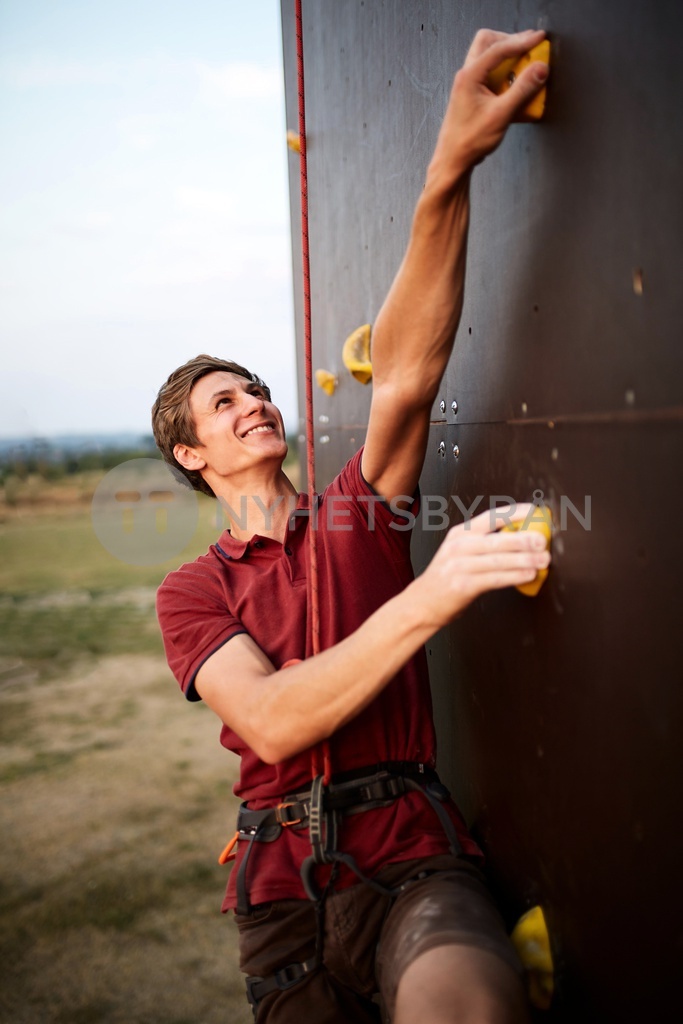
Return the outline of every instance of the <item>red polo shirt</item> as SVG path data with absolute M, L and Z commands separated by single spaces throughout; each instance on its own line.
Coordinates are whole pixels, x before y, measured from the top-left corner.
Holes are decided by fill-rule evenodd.
M 227 530 L 204 556 L 168 575 L 158 592 L 157 607 L 169 665 L 189 700 L 199 699 L 193 684 L 199 668 L 214 652 L 238 633 L 248 633 L 278 668 L 291 659 L 311 656 L 307 593 L 310 515 L 307 495 L 300 495 L 284 544 L 256 535 L 246 542 L 235 540 Z M 413 577 L 409 551 L 413 515 L 394 514 L 362 477 L 360 450 L 320 497 L 316 518 L 321 648 L 326 650 L 357 629 L 378 607 L 403 590 Z M 413 761 L 435 766 L 435 739 L 425 651 L 420 650 L 367 708 L 332 737 L 330 745 L 333 773 L 389 761 Z M 420 794 L 410 792 L 389 806 L 342 819 L 338 847 L 354 856 L 365 873 L 372 876 L 388 863 L 447 852 L 448 842 L 429 803 Z M 254 809 L 272 806 L 289 795 L 309 788 L 312 758 L 308 750 L 274 766 L 263 763 L 233 730 L 224 725 L 220 743 L 241 756 L 240 778 L 233 791 Z M 311 852 L 306 833 L 285 829 L 277 842 L 254 845 L 248 867 L 249 898 L 253 904 L 284 898 L 306 898 L 299 876 L 300 863 Z M 481 856 L 454 804 L 449 805 L 465 854 Z M 233 871 L 223 909 L 236 906 Z M 357 878 L 342 867 L 337 887 L 353 884 Z M 247 844 L 239 843 L 238 862 Z

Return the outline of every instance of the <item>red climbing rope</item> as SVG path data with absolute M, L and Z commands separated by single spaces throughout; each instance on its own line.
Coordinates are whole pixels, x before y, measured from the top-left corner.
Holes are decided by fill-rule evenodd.
M 313 414 L 313 384 L 310 279 L 308 212 L 307 152 L 305 112 L 303 37 L 301 0 L 295 0 L 298 88 L 299 139 L 300 155 L 301 228 L 304 328 L 305 384 L 307 475 L 310 500 L 309 540 L 310 546 L 310 617 L 313 656 L 320 653 L 320 634 L 318 572 L 316 537 L 317 503 L 315 489 L 315 460 Z M 331 773 L 329 743 L 325 740 L 321 744 L 325 785 L 329 782 Z M 312 755 L 312 773 L 315 778 L 320 774 L 318 750 L 314 748 Z

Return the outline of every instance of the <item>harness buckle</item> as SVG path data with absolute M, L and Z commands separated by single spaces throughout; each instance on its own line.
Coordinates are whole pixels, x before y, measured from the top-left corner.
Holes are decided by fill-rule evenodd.
M 404 780 L 397 776 L 387 776 L 389 777 L 380 778 L 360 787 L 360 792 L 364 802 L 371 802 L 377 800 L 393 800 L 405 792 Z
M 284 991 L 296 985 L 310 973 L 314 971 L 320 966 L 318 960 L 314 957 L 306 961 L 287 965 L 275 971 L 268 977 L 252 976 L 245 978 L 247 998 L 251 1006 L 256 1020 L 259 1003 L 265 996 L 277 990 Z
M 245 978 L 247 1000 L 252 1007 L 255 1015 L 261 997 L 259 991 L 264 982 L 264 978 L 260 976 L 253 976 Z
M 308 961 L 304 962 L 290 964 L 275 971 L 274 975 L 278 988 L 283 991 L 292 987 L 302 980 L 305 975 L 310 972 L 312 968 Z
M 304 819 L 300 817 L 290 819 L 289 816 L 285 813 L 289 808 L 296 807 L 301 805 L 295 802 L 280 802 L 275 809 L 275 812 L 278 823 L 284 827 L 290 827 L 302 823 Z

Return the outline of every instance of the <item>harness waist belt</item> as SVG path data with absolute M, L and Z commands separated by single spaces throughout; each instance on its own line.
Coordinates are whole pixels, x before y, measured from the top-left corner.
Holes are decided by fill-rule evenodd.
M 271 843 L 279 838 L 284 828 L 309 829 L 312 853 L 303 863 L 301 869 L 302 882 L 309 898 L 318 901 L 321 895 L 315 880 L 315 865 L 333 863 L 344 864 L 352 870 L 360 880 L 382 892 L 387 890 L 373 879 L 367 878 L 353 858 L 337 849 L 337 821 L 339 817 L 361 813 L 387 806 L 408 791 L 420 792 L 433 808 L 448 838 L 451 851 L 458 856 L 461 851 L 455 828 L 443 804 L 451 796 L 434 770 L 418 762 L 385 762 L 338 775 L 325 787 L 321 776 L 314 779 L 311 790 L 288 796 L 275 807 L 253 810 L 244 803 L 239 810 L 237 822 L 238 837 L 249 842 L 237 872 L 237 914 L 248 914 L 250 909 L 247 884 L 247 869 L 254 843 Z
M 423 783 L 438 783 L 437 773 L 420 763 L 398 762 L 395 769 L 389 761 L 386 766 L 373 766 L 364 770 L 361 777 L 344 781 L 333 781 L 325 788 L 323 796 L 323 811 L 351 815 L 388 805 L 407 791 L 406 777 Z M 250 810 L 246 804 L 242 804 L 238 813 L 237 828 L 241 836 L 250 837 L 258 831 L 276 829 L 295 826 L 305 827 L 310 817 L 312 795 L 311 790 L 288 796 L 278 806 L 259 810 Z M 375 771 L 371 776 L 366 773 Z M 269 840 L 263 835 L 263 841 Z

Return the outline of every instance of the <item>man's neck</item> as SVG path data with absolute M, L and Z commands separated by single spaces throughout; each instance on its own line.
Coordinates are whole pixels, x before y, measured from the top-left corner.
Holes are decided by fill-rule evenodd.
M 289 518 L 296 507 L 298 496 L 297 491 L 283 471 L 276 478 L 269 480 L 259 480 L 256 486 L 242 487 L 229 486 L 225 483 L 217 497 L 224 514 L 228 520 L 230 533 L 238 540 L 248 540 L 255 535 L 272 538 L 282 544 L 286 535 Z

